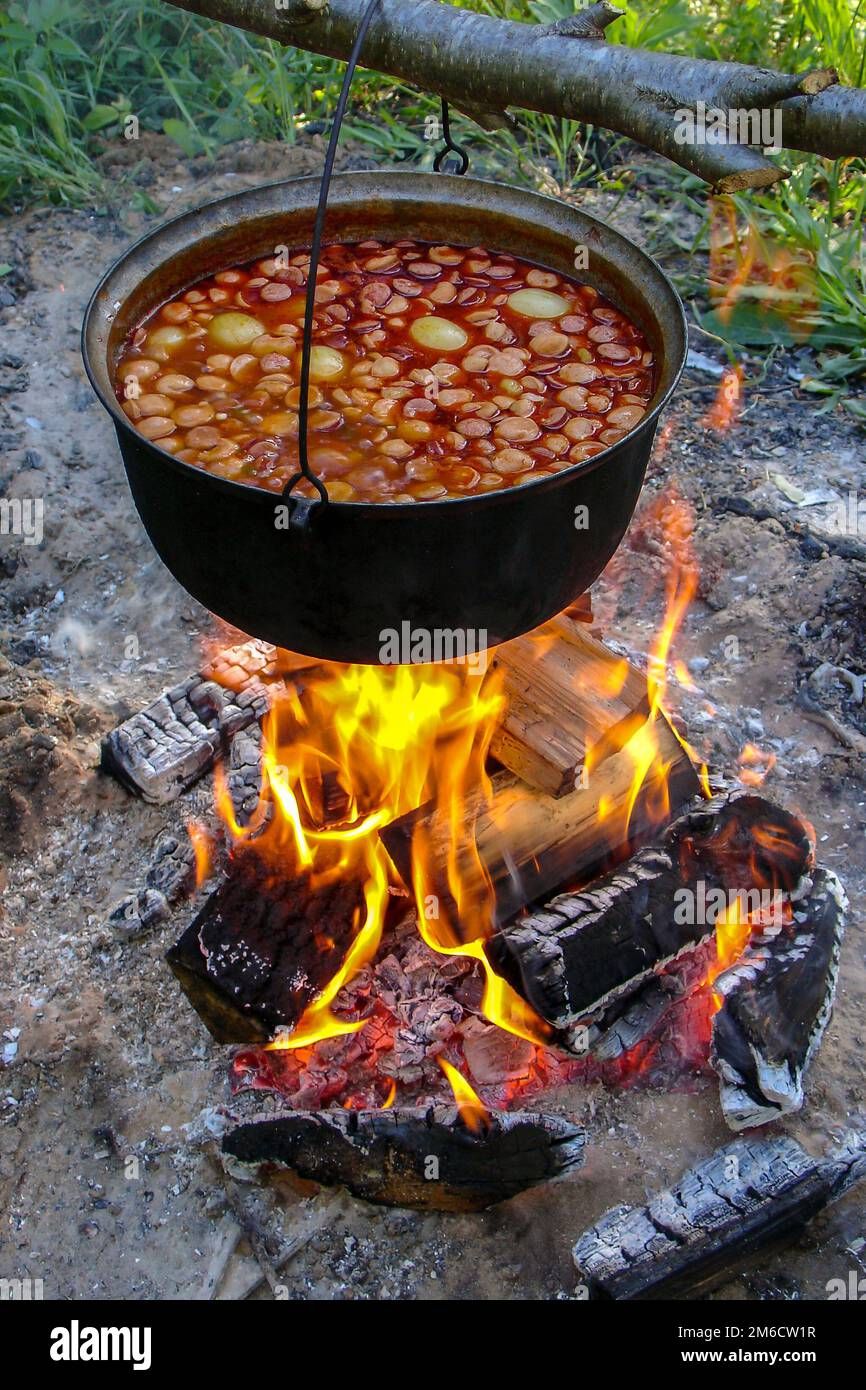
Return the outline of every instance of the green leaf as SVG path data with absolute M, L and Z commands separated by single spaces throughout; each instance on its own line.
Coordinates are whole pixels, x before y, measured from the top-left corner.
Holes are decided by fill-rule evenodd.
M 120 113 L 116 107 L 105 105 L 95 105 L 87 115 L 83 117 L 81 123 L 84 129 L 91 132 L 100 130 L 119 121 Z
M 181 149 L 188 157 L 192 157 L 200 153 L 203 148 L 203 143 L 197 133 L 184 122 L 176 118 L 168 118 L 163 121 L 163 130 Z

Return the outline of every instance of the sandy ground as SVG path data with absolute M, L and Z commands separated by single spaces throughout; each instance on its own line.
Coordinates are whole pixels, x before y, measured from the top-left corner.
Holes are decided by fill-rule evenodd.
M 162 1299 L 198 1297 L 235 1231 L 222 1184 L 195 1137 L 201 1110 L 226 1102 L 226 1050 L 213 1044 L 163 963 L 162 954 L 190 918 L 190 904 L 141 941 L 122 943 L 106 921 L 112 904 L 141 885 L 158 834 L 210 798 L 205 784 L 175 808 L 148 808 L 96 771 L 100 734 L 194 668 L 212 620 L 176 585 L 154 556 L 129 498 L 113 430 L 85 380 L 77 343 L 83 309 L 98 274 L 149 222 L 139 213 L 120 218 L 62 211 L 32 211 L 9 219 L 0 240 L 0 258 L 16 268 L 4 282 L 0 440 L 4 493 L 45 499 L 45 541 L 30 547 L 13 535 L 0 540 L 0 835 L 0 1276 L 42 1277 L 48 1297 Z M 806 521 L 818 537 L 827 530 L 827 505 L 793 506 L 771 478 L 778 472 L 808 494 L 848 496 L 862 473 L 863 436 L 838 415 L 818 416 L 813 400 L 796 393 L 792 359 L 781 359 L 745 397 L 745 412 L 725 437 L 701 424 L 719 378 L 690 368 L 655 456 L 637 521 L 594 597 L 603 628 L 637 652 L 646 650 L 659 617 L 668 556 L 653 508 L 672 486 L 692 502 L 702 587 L 676 646 L 700 688 L 683 699 L 693 741 L 729 772 L 747 741 L 777 753 L 767 791 L 814 822 L 822 861 L 842 874 L 853 903 L 835 1012 L 810 1078 L 807 1107 L 785 1128 L 817 1153 L 864 1108 L 864 783 L 858 755 L 794 704 L 798 684 L 825 660 L 863 671 L 863 565 L 770 519 L 761 522 L 716 508 L 722 496 L 768 502 L 785 520 Z M 377 1209 L 330 1194 L 255 1197 L 273 1235 L 315 1232 L 280 1276 L 291 1298 L 575 1298 L 571 1245 L 579 1232 L 615 1201 L 639 1201 L 727 1139 L 713 1082 L 699 1078 L 674 1093 L 573 1087 L 544 1101 L 588 1126 L 588 1164 L 578 1175 L 478 1217 L 440 1217 Z M 855 1192 L 815 1221 L 798 1245 L 749 1270 L 714 1296 L 732 1299 L 824 1297 L 827 1280 L 858 1270 L 864 1244 L 863 1192 Z M 213 171 L 188 166 L 162 141 L 146 150 L 137 177 L 168 215 L 246 185 L 319 167 L 321 148 L 229 150 Z M 832 680 L 822 698 L 844 726 L 866 730 L 863 710 Z M 237 1294 L 254 1265 L 242 1239 L 226 1271 L 220 1296 Z M 626 198 L 612 219 L 639 242 L 647 240 L 642 203 Z M 605 198 L 586 192 L 583 204 L 604 215 Z

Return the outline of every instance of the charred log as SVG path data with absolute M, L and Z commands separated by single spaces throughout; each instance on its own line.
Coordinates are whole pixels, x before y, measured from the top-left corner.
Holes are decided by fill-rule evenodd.
M 166 958 L 192 1004 L 218 1043 L 262 1042 L 270 1039 L 279 1027 L 294 1027 L 304 1012 L 336 974 L 346 956 L 363 916 L 363 888 L 354 880 L 340 880 L 311 889 L 307 876 L 286 878 L 277 867 L 269 870 L 255 853 L 242 853 L 230 862 L 229 871 Z
M 715 916 L 699 908 L 712 894 L 749 893 L 759 883 L 773 883 L 778 892 L 791 893 L 812 863 L 812 847 L 806 828 L 795 817 L 748 791 L 716 797 L 676 820 L 657 844 L 638 851 L 624 868 L 607 873 L 589 889 L 558 896 L 541 909 L 503 928 L 490 942 L 487 953 L 495 967 L 510 979 L 544 1019 L 563 1031 L 634 989 L 662 966 L 696 945 L 714 930 Z M 677 902 L 690 901 L 697 910 L 678 913 Z
M 372 1203 L 441 1211 L 481 1211 L 538 1184 L 563 1176 L 582 1165 L 585 1133 L 558 1116 L 529 1112 L 495 1112 L 485 1127 L 475 1133 L 465 1126 L 454 1106 L 438 1106 L 429 1110 L 327 1111 L 261 1118 L 233 1129 L 223 1140 L 223 1154 L 247 1166 L 285 1168 L 326 1186 L 343 1185 L 355 1196 Z
M 662 1297 L 697 1296 L 754 1265 L 755 1260 L 789 1243 L 818 1211 L 837 1198 L 866 1173 L 866 1130 L 850 1131 L 839 1148 L 823 1159 L 813 1158 L 788 1136 L 734 1141 L 686 1172 L 674 1188 L 658 1193 L 643 1207 L 621 1205 L 611 1209 L 579 1237 L 573 1249 L 574 1260 L 593 1297 L 626 1301 Z
M 223 651 L 196 674 L 163 693 L 152 704 L 123 722 L 103 740 L 101 768 L 117 778 L 124 786 L 150 803 L 163 804 L 173 801 L 211 768 L 221 749 L 234 735 L 259 721 L 266 712 L 271 698 L 285 687 L 285 681 L 313 664 L 307 659 L 296 657 L 257 640 Z
M 733 1130 L 763 1124 L 800 1109 L 804 1101 L 803 1079 L 832 1013 L 847 903 L 843 887 L 834 873 L 818 868 L 810 896 L 795 905 L 793 922 L 755 938 L 734 966 L 716 979 L 714 989 L 724 997 L 724 1004 L 714 1018 L 710 1062 L 720 1077 L 720 1096 L 725 1119 Z

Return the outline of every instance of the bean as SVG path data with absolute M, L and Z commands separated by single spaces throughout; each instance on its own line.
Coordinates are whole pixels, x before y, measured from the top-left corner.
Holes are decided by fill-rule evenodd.
M 354 499 L 357 495 L 354 488 L 346 481 L 341 479 L 326 482 L 326 488 L 330 502 L 349 501 Z
M 175 302 L 164 305 L 159 315 L 168 323 L 173 324 L 182 324 L 191 318 L 193 311 L 191 307 L 187 304 L 182 302 Z
M 262 429 L 268 433 L 279 434 L 295 433 L 297 431 L 298 417 L 295 413 L 277 411 L 266 415 L 262 421 Z
M 494 427 L 497 438 L 516 443 L 530 443 L 540 437 L 541 431 L 536 423 L 532 420 L 513 416 L 502 421 Z
M 176 424 L 184 429 L 196 426 L 203 425 L 214 417 L 214 407 L 207 401 L 193 404 L 177 406 L 172 413 L 172 417 Z
M 562 434 L 556 433 L 545 436 L 545 447 L 556 457 L 562 456 L 568 452 L 570 444 L 569 438 Z
M 563 426 L 563 433 L 571 440 L 575 442 L 584 440 L 592 436 L 599 429 L 599 421 L 586 417 L 575 417 Z
M 400 367 L 398 362 L 390 356 L 383 356 L 373 363 L 370 369 L 370 374 L 375 378 L 384 380 L 391 379 L 400 375 Z
M 186 446 L 197 449 L 211 449 L 221 442 L 222 436 L 218 428 L 207 425 L 201 425 L 188 430 L 186 434 Z
M 404 402 L 402 412 L 405 417 L 412 418 L 432 416 L 436 413 L 437 407 L 435 402 L 423 397 L 412 397 Z M 441 395 L 445 393 L 440 393 L 440 405 L 441 403 Z
M 392 282 L 393 288 L 398 294 L 411 299 L 418 296 L 422 293 L 421 286 L 408 278 L 400 277 L 395 277 Z
M 519 473 L 531 467 L 532 463 L 532 458 L 530 454 L 521 450 L 507 448 L 497 451 L 492 460 L 492 466 L 498 473 L 506 475 Z
M 161 370 L 159 362 L 145 358 L 138 359 L 124 359 L 118 369 L 118 374 L 124 383 L 131 377 L 140 382 L 146 380 Z
M 173 433 L 176 427 L 173 420 L 165 416 L 151 415 L 136 422 L 138 430 L 145 438 L 154 441 Z
M 447 491 L 446 487 L 440 483 L 434 482 L 426 483 L 414 482 L 409 485 L 409 491 L 419 500 L 435 500 L 444 497 Z
M 380 255 L 375 255 L 367 259 L 364 263 L 364 269 L 371 273 L 380 273 L 397 267 L 400 263 L 400 258 L 397 252 L 393 251 L 387 251 Z
M 451 282 L 442 282 L 433 288 L 429 293 L 430 300 L 437 304 L 445 304 L 453 302 L 457 297 L 457 288 Z
M 456 426 L 456 430 L 462 435 L 467 438 L 481 438 L 490 434 L 492 426 L 487 421 L 471 417 L 459 422 Z
M 241 384 L 251 384 L 258 374 L 258 361 L 254 354 L 239 354 L 233 359 L 229 368 L 229 374 L 233 380 Z
M 554 289 L 560 282 L 559 277 L 552 273 L 536 269 L 532 269 L 525 276 L 526 284 L 534 288 L 538 288 L 548 290 Z
M 406 267 L 413 277 L 425 280 L 438 278 L 441 274 L 442 270 L 440 266 L 430 261 L 414 260 Z
M 616 329 L 609 325 L 602 324 L 591 327 L 587 334 L 588 339 L 594 343 L 605 344 L 614 342 L 619 335 Z
M 531 344 L 533 353 L 546 357 L 560 357 L 567 353 L 570 345 L 567 336 L 562 333 L 549 331 L 537 333 L 532 339 Z
M 429 422 L 422 420 L 404 420 L 398 426 L 397 430 L 399 437 L 413 444 L 426 441 L 434 435 L 434 428 Z
M 262 300 L 268 303 L 276 303 L 291 299 L 294 291 L 292 287 L 281 282 L 271 281 L 262 287 L 260 294 Z
M 161 393 L 149 393 L 141 395 L 138 399 L 139 414 L 144 417 L 153 416 L 165 416 L 171 411 L 173 403 L 168 396 Z
M 272 352 L 264 355 L 260 360 L 262 370 L 267 373 L 282 371 L 289 369 L 292 364 L 292 359 L 278 352 Z
M 608 361 L 616 363 L 622 363 L 634 360 L 635 355 L 632 349 L 616 343 L 604 342 L 598 347 L 598 355 Z
M 634 428 L 644 416 L 645 410 L 643 406 L 629 405 L 624 405 L 611 410 L 607 417 L 609 424 L 628 430 Z
M 224 377 L 213 374 L 204 374 L 199 376 L 195 380 L 195 384 L 200 390 L 214 392 L 223 392 L 229 390 L 231 385 L 230 381 Z
M 585 410 L 588 393 L 584 387 L 576 385 L 567 387 L 557 393 L 557 401 L 571 410 Z
M 316 410 L 309 415 L 308 422 L 310 429 L 317 432 L 323 432 L 339 428 L 343 422 L 343 417 L 339 412 L 326 410 Z
M 454 266 L 460 265 L 464 258 L 464 253 L 449 246 L 438 246 L 430 249 L 429 254 L 430 261 L 436 263 L 437 265 Z
M 597 379 L 601 374 L 597 367 L 581 363 L 568 363 L 561 368 L 559 372 L 561 379 L 569 383 L 585 384 Z

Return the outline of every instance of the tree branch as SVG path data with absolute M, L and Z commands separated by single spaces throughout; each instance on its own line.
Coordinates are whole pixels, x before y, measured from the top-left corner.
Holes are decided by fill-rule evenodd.
M 821 69 L 795 75 L 734 63 L 690 58 L 604 43 L 604 31 L 621 13 L 605 0 L 552 26 L 534 26 L 497 19 L 430 0 L 380 0 L 361 55 L 364 65 L 441 96 L 487 123 L 513 106 L 574 119 L 609 129 L 654 149 L 723 192 L 765 186 L 785 176 L 785 171 L 765 158 L 757 144 L 678 142 L 677 114 L 701 103 L 723 110 L 779 110 L 782 145 L 834 157 L 866 154 L 866 90 L 837 87 L 833 70 Z M 180 8 L 279 40 L 289 45 L 345 61 L 368 0 L 312 0 L 286 0 L 288 8 L 277 9 L 273 0 L 168 0 Z

